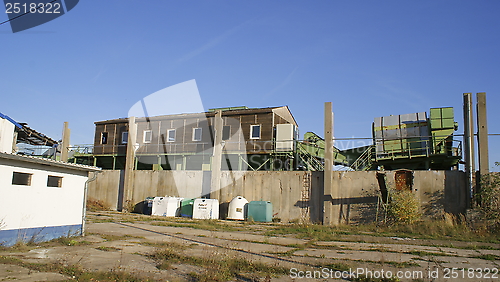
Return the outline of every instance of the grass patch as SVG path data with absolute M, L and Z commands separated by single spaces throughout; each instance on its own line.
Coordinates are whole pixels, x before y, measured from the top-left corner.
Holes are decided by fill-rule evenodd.
M 453 256 L 445 253 L 440 253 L 430 252 L 418 250 L 414 250 L 405 253 L 408 254 L 415 255 L 420 257 L 429 256 Z
M 42 272 L 54 272 L 69 276 L 71 278 L 77 281 L 93 281 L 110 282 L 115 281 L 128 282 L 155 281 L 142 277 L 138 277 L 126 272 L 113 270 L 109 271 L 97 271 L 95 272 L 86 270 L 78 265 L 65 265 L 61 263 L 51 263 L 47 264 L 37 263 L 28 263 L 16 258 L 4 256 L 0 256 L 0 263 L 3 264 L 17 265 L 32 270 Z
M 17 242 L 17 243 L 12 246 L 8 247 L 4 246 L 0 246 L 0 251 L 17 252 L 27 252 L 33 249 L 35 247 L 31 244 L 28 244 L 24 242 L 20 241 Z
M 157 262 L 157 268 L 165 270 L 171 269 L 173 264 L 182 263 L 198 266 L 204 269 L 204 272 L 200 273 L 194 273 L 190 274 L 195 281 L 227 281 L 237 278 L 247 277 L 244 275 L 251 275 L 258 274 L 263 276 L 278 275 L 284 275 L 288 274 L 288 269 L 283 267 L 271 266 L 260 262 L 245 260 L 247 259 L 236 257 L 231 257 L 211 256 L 205 257 L 191 256 L 180 253 L 178 249 L 169 248 L 165 248 L 155 252 L 151 255 L 147 256 L 149 257 Z
M 168 221 L 154 222 L 150 224 L 152 225 L 159 226 L 178 227 L 199 229 L 211 231 L 240 231 L 244 229 L 234 227 L 223 222 L 220 222 L 216 220 L 194 220 L 192 221 Z
M 482 255 L 473 257 L 473 258 L 477 258 L 480 259 L 493 261 L 498 260 L 500 260 L 500 256 L 491 254 L 484 254 Z
M 98 250 L 110 252 L 111 251 L 118 251 L 122 249 L 114 247 L 102 246 L 100 246 L 96 248 Z
M 135 239 L 145 239 L 145 237 L 139 236 L 127 235 L 122 235 L 104 234 L 93 234 L 91 235 L 96 235 L 107 241 L 125 240 L 134 238 Z
M 379 224 L 330 226 L 310 224 L 288 224 L 279 226 L 265 233 L 266 236 L 292 235 L 297 238 L 306 239 L 313 239 L 319 241 L 344 241 L 343 235 L 367 235 L 367 231 L 371 236 L 384 237 L 405 237 L 421 239 L 450 240 L 473 242 L 479 242 L 500 243 L 500 236 L 495 233 L 476 232 L 464 224 L 457 224 L 453 225 L 437 220 L 426 220 L 408 224 L 381 225 Z
M 360 276 L 353 279 L 352 281 L 367 282 L 395 282 L 400 281 L 400 280 L 394 277 L 390 278 L 378 278 L 368 277 L 364 275 L 360 275 Z

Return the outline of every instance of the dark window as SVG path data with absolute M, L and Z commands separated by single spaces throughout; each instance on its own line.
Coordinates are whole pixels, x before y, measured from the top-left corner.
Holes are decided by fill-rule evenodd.
M 231 126 L 227 125 L 228 126 L 223 126 L 222 140 L 226 140 L 230 139 L 230 132 Z
M 202 128 L 193 128 L 193 136 L 192 141 L 201 141 L 202 139 Z
M 47 187 L 62 187 L 62 177 L 54 176 L 50 176 L 49 174 L 47 181 Z
M 260 139 L 261 135 L 261 126 L 259 125 L 251 125 L 251 134 L 250 139 Z
M 167 141 L 170 142 L 175 142 L 176 134 L 176 133 L 175 129 L 172 129 L 167 131 Z
M 32 174 L 26 173 L 17 172 L 13 172 L 12 184 L 15 185 L 20 185 L 31 186 L 31 180 Z
M 122 144 L 127 144 L 128 140 L 128 132 L 122 132 Z
M 107 144 L 108 142 L 108 132 L 102 132 L 101 135 L 101 144 Z

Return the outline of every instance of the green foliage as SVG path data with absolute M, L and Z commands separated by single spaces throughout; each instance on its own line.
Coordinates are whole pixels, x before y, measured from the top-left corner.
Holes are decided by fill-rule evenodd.
M 388 215 L 392 221 L 396 223 L 411 224 L 421 219 L 420 206 L 419 201 L 411 191 L 402 190 L 393 192 L 390 197 L 390 201 L 387 208 Z
M 500 173 L 490 173 L 481 177 L 480 184 L 480 191 L 476 194 L 476 198 L 478 205 L 478 209 L 480 214 L 481 220 L 483 220 L 488 230 L 494 232 L 500 232 Z

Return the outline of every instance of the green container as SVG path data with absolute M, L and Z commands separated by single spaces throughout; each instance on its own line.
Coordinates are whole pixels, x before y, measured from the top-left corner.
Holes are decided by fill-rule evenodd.
M 180 215 L 183 217 L 190 217 L 192 218 L 193 213 L 194 201 L 195 199 L 193 198 L 191 199 L 183 199 L 181 202 Z
M 247 219 L 259 222 L 272 222 L 272 218 L 273 212 L 272 203 L 268 201 L 252 201 L 247 204 Z

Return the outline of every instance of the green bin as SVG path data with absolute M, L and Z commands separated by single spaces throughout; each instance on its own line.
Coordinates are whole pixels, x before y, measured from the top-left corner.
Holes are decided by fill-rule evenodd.
M 272 203 L 268 201 L 252 201 L 247 204 L 247 219 L 259 222 L 272 222 L 272 218 L 273 212 Z
M 193 213 L 194 201 L 195 199 L 193 198 L 191 199 L 184 199 L 181 201 L 180 214 L 183 217 L 190 217 L 192 218 Z

